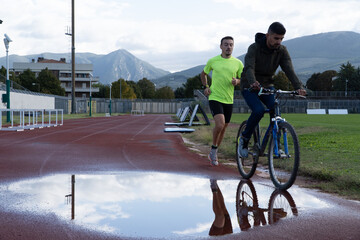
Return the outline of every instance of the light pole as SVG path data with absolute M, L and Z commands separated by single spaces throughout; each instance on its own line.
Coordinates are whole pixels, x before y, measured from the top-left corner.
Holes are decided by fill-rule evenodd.
M 347 89 L 348 79 L 346 79 L 345 83 L 346 81 L 345 88 L 345 97 L 347 97 Z
M 120 101 L 122 98 L 122 94 L 121 89 L 122 91 L 121 84 L 121 78 L 120 80 Z
M 9 57 L 8 55 L 9 43 L 12 42 L 12 41 L 7 34 L 4 34 L 5 38 L 4 37 L 4 42 L 6 50 L 6 67 L 7 71 L 6 76 L 6 93 L 7 109 L 10 109 L 10 88 L 9 71 Z M 7 122 L 10 122 L 10 113 L 11 112 L 7 111 Z
M 110 96 L 109 109 L 109 113 L 111 117 L 111 93 L 112 83 L 110 83 Z
M 92 114 L 92 104 L 91 106 L 92 102 L 92 77 L 93 77 L 92 73 L 89 73 L 90 77 L 90 90 L 89 105 L 89 115 L 91 118 Z

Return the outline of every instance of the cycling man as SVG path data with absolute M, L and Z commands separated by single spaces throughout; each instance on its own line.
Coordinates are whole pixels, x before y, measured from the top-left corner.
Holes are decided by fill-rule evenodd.
M 249 118 L 245 129 L 239 141 L 239 145 L 238 152 L 241 157 L 248 157 L 248 142 L 255 128 L 262 118 L 265 112 L 265 109 L 262 103 L 264 103 L 268 109 L 274 109 L 274 95 L 266 95 L 258 96 L 257 93 L 250 91 L 249 87 L 255 90 L 260 88 L 260 86 L 267 88 L 274 88 L 274 82 L 273 77 L 279 65 L 300 95 L 306 95 L 306 91 L 304 90 L 301 82 L 295 74 L 291 59 L 286 47 L 280 44 L 284 38 L 286 31 L 285 27 L 279 22 L 275 22 L 270 25 L 266 34 L 262 33 L 257 33 L 255 36 L 255 42 L 249 46 L 245 59 L 245 66 L 241 78 L 241 83 L 240 87 L 245 100 L 252 112 Z

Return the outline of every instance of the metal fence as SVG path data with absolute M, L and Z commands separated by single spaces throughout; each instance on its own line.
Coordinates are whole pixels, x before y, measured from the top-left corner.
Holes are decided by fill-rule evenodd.
M 193 99 L 156 100 L 151 99 L 139 100 L 134 100 L 112 99 L 111 104 L 111 113 L 129 113 L 133 110 L 144 110 L 145 113 L 176 113 L 178 108 L 183 108 L 198 103 L 202 106 L 205 111 L 209 113 L 208 101 L 205 96 L 198 95 Z M 323 109 L 347 109 L 349 113 L 360 113 L 360 99 L 350 98 L 321 98 L 309 96 L 305 99 L 289 99 L 282 101 L 281 110 L 284 113 L 306 113 L 306 109 L 313 107 L 310 106 L 316 106 Z M 92 100 L 92 113 L 109 113 L 110 100 L 108 99 L 97 98 Z M 55 104 L 55 109 L 63 109 L 65 114 L 70 113 L 71 105 L 71 99 L 64 97 L 56 97 Z M 242 97 L 238 97 L 234 99 L 233 112 L 236 113 L 249 113 L 250 110 Z M 77 113 L 89 113 L 89 99 L 76 99 Z

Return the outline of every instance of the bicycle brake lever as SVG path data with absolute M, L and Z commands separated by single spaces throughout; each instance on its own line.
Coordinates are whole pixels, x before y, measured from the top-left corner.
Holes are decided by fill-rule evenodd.
M 264 87 L 261 87 L 258 93 L 258 97 L 259 96 L 262 94 L 263 88 Z

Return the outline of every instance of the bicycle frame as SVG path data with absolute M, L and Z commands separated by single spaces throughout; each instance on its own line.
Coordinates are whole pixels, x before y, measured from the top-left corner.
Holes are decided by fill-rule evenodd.
M 281 117 L 281 116 L 278 99 L 275 99 L 275 112 L 273 115 L 270 110 L 271 109 L 266 109 L 265 112 L 270 114 L 270 121 L 269 125 L 261 142 L 261 146 L 258 146 L 259 150 L 259 155 L 264 157 L 264 153 L 269 139 L 270 133 L 271 132 L 274 139 L 275 144 L 274 147 L 274 155 L 277 157 L 281 157 L 281 154 L 279 153 L 278 138 L 278 124 L 281 122 L 285 122 L 286 120 L 282 118 Z M 287 136 L 287 135 L 286 131 L 283 135 L 285 147 L 284 148 L 286 156 L 288 155 Z M 260 126 L 258 123 L 257 128 L 257 135 L 258 143 L 260 143 L 261 137 L 260 130 Z
M 249 140 L 248 154 L 244 156 L 241 155 L 241 135 L 247 127 L 247 121 L 242 122 L 239 128 L 236 139 L 236 160 L 239 171 L 243 178 L 248 179 L 254 175 L 260 157 L 267 156 L 269 165 L 269 171 L 270 177 L 275 186 L 280 189 L 287 189 L 292 186 L 295 180 L 299 166 L 300 158 L 299 141 L 294 128 L 283 118 L 281 117 L 280 106 L 280 100 L 282 95 L 289 95 L 303 97 L 296 91 L 287 91 L 261 88 L 258 94 L 261 95 L 275 94 L 274 108 L 268 109 L 265 112 L 270 114 L 270 122 L 263 137 L 261 136 L 259 123 L 256 127 Z M 271 137 L 267 152 L 265 153 L 269 140 Z

